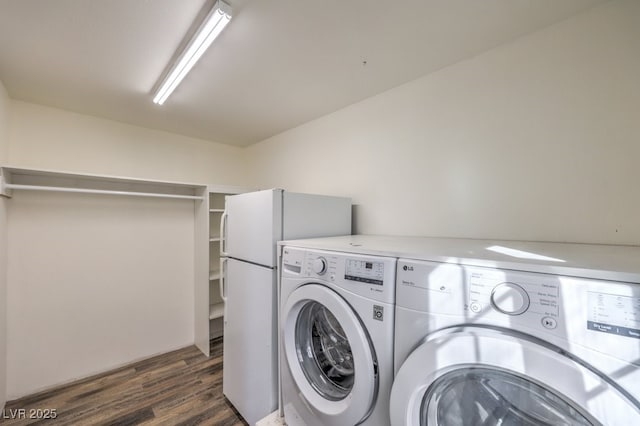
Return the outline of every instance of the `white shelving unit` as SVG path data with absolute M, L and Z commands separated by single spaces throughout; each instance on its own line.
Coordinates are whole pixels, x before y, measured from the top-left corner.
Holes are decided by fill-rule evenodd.
M 195 336 L 196 344 L 202 352 L 209 356 L 209 340 L 222 335 L 223 331 L 224 311 L 224 304 L 220 292 L 220 244 L 222 244 L 220 232 L 220 223 L 225 207 L 225 196 L 248 191 L 244 188 L 211 185 L 207 188 L 203 205 L 196 213 L 196 264 L 196 278 L 197 282 L 195 290 Z
M 224 304 L 225 303 L 221 302 L 216 304 L 210 305 L 209 316 L 209 320 L 213 320 L 224 317 Z

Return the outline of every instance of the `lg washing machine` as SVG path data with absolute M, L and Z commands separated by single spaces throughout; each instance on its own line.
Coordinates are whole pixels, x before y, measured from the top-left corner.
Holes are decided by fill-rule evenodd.
M 585 269 L 566 269 L 567 275 L 562 275 L 466 265 L 453 258 L 454 263 L 407 260 L 399 259 L 396 307 L 395 376 L 390 405 L 391 424 L 395 426 L 556 425 L 640 425 L 640 284 L 591 278 Z M 553 261 L 558 265 L 567 263 L 564 256 Z
M 290 426 L 344 426 L 348 425 L 389 426 L 389 400 L 393 377 L 393 342 L 396 258 L 289 246 L 283 246 L 281 257 L 280 309 L 281 355 L 280 367 L 282 403 L 286 424 Z

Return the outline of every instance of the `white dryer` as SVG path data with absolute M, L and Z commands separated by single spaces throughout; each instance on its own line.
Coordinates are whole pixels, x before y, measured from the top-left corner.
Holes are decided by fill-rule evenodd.
M 457 264 L 399 259 L 398 264 L 395 345 L 395 379 L 391 395 L 390 413 L 392 426 L 542 425 L 640 425 L 640 288 L 638 284 Z
M 383 426 L 389 425 L 389 399 L 393 378 L 393 341 L 396 258 L 286 246 L 282 248 L 281 269 L 280 315 L 281 333 L 281 376 L 282 398 L 285 420 L 288 425 L 329 426 L 364 425 Z

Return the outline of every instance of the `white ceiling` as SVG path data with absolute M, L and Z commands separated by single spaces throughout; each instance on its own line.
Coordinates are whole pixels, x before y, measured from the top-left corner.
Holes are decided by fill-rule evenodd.
M 246 146 L 494 47 L 578 13 L 604 0 L 323 0 L 230 0 L 234 17 L 227 28 L 163 106 L 153 105 L 151 91 L 196 18 L 211 0 L 0 0 L 0 78 L 12 98 L 232 145 Z

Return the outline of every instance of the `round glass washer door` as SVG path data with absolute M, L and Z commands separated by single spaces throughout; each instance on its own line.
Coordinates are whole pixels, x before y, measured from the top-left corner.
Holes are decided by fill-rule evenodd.
M 592 426 L 599 423 L 586 414 L 575 409 L 571 403 L 551 390 L 510 372 L 483 366 L 470 366 L 453 370 L 441 376 L 428 388 L 422 401 L 420 425 L 457 426 L 484 425 L 489 426 Z
M 489 426 L 498 425 L 572 426 L 589 425 L 640 424 L 640 409 L 617 388 L 588 366 L 569 357 L 553 346 L 530 337 L 506 330 L 469 326 L 441 330 L 430 335 L 406 359 L 395 376 L 390 399 L 391 426 L 464 426 L 481 424 Z
M 357 424 L 366 418 L 371 411 L 377 394 L 378 381 L 376 367 L 377 361 L 368 335 L 357 315 L 345 300 L 333 290 L 319 284 L 307 284 L 296 289 L 289 296 L 282 311 L 283 331 L 283 341 L 287 364 L 301 395 L 314 410 L 321 423 L 332 424 Z

